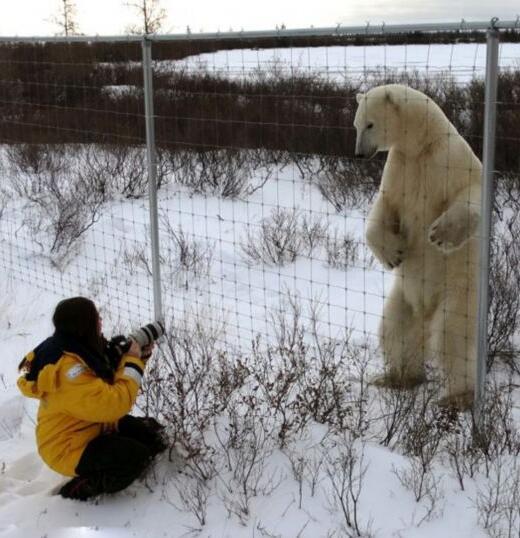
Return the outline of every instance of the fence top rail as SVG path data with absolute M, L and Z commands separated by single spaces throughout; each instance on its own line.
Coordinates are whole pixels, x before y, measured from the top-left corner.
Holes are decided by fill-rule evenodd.
M 354 36 L 438 32 L 458 32 L 485 31 L 489 29 L 503 30 L 520 29 L 520 17 L 513 21 L 499 21 L 496 17 L 488 21 L 467 22 L 463 20 L 458 22 L 448 23 L 394 24 L 387 24 L 383 23 L 377 25 L 367 24 L 363 26 L 340 26 L 325 28 L 312 28 L 263 30 L 251 31 L 171 34 L 137 35 L 101 36 L 102 35 L 88 36 L 81 35 L 73 36 L 30 36 L 26 37 L 12 36 L 0 36 L 0 43 L 39 43 L 106 42 L 124 42 L 133 43 L 145 40 L 156 41 L 177 41 L 227 39 L 237 39 L 274 38 L 338 36 Z

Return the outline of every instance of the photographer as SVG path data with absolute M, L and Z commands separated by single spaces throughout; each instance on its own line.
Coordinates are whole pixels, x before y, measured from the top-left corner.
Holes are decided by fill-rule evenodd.
M 36 430 L 37 443 L 39 454 L 48 466 L 59 473 L 73 478 L 61 488 L 59 493 L 66 498 L 83 500 L 102 493 L 111 493 L 122 490 L 139 477 L 155 455 L 167 447 L 161 435 L 162 427 L 153 418 L 141 418 L 128 415 L 136 399 L 147 360 L 151 356 L 153 345 L 141 348 L 135 341 L 119 357 L 107 352 L 112 348 L 102 335 L 101 318 L 92 300 L 80 297 L 60 301 L 53 314 L 54 334 L 39 345 L 22 360 L 19 367 L 22 373 L 17 383 L 23 395 L 40 399 Z

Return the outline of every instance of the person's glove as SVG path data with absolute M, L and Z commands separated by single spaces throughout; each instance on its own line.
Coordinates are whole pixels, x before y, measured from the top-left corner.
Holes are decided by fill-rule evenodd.
M 122 356 L 129 350 L 131 342 L 128 339 L 128 338 L 122 335 L 117 335 L 112 338 L 106 342 L 105 349 L 105 354 L 109 360 L 111 366 L 114 371 L 118 368 Z
M 152 342 L 152 343 L 148 345 L 143 347 L 141 351 L 141 359 L 146 363 L 151 356 L 153 352 L 154 346 L 154 342 Z

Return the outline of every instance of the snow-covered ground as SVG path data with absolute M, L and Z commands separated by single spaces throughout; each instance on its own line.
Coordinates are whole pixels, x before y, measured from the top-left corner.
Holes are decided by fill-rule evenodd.
M 123 492 L 92 503 L 69 502 L 51 493 L 64 479 L 46 468 L 36 453 L 34 439 L 35 403 L 22 398 L 15 387 L 17 362 L 29 350 L 50 333 L 50 315 L 57 299 L 77 293 L 93 296 L 102 307 L 107 330 L 152 319 L 151 280 L 140 266 L 133 267 L 124 254 L 134 245 L 148 247 L 146 232 L 146 200 L 119 200 L 106 206 L 100 219 L 89 232 L 79 252 L 63 273 L 52 268 L 20 227 L 23 211 L 16 201 L 5 210 L 1 245 L 3 264 L 0 317 L 0 336 L 3 347 L 0 393 L 0 537 L 101 536 L 176 537 L 194 535 L 209 537 L 237 537 L 264 536 L 297 537 L 346 536 L 339 507 L 334 504 L 330 478 L 322 471 L 313 497 L 307 479 L 302 480 L 302 496 L 287 453 L 273 447 L 263 469 L 264 476 L 278 485 L 273 488 L 267 482 L 250 504 L 250 515 L 242 520 L 228 511 L 224 498 L 231 493 L 215 479 L 209 493 L 205 523 L 202 527 L 180 498 L 179 487 L 186 488 L 186 479 L 178 475 L 179 463 L 160 459 L 146 482 L 138 482 Z M 265 314 L 279 305 L 284 293 L 298 293 L 304 302 L 317 297 L 322 304 L 323 335 L 334 335 L 348 323 L 357 335 L 373 335 L 381 312 L 382 300 L 392 277 L 359 257 L 355 267 L 343 270 L 329 268 L 319 248 L 310 260 L 304 256 L 282 268 L 245 264 L 239 242 L 249 224 L 257 223 L 277 206 L 307 210 L 335 229 L 362 238 L 364 210 L 349 210 L 338 216 L 318 192 L 315 185 L 302 179 L 292 166 L 285 166 L 247 200 L 226 200 L 213 196 L 193 195 L 173 183 L 159 193 L 159 210 L 196 239 L 213 245 L 215 249 L 209 275 L 183 289 L 183 281 L 168 282 L 167 266 L 162 266 L 166 281 L 164 299 L 167 312 L 178 319 L 193 309 L 210 318 L 226 319 L 228 332 L 222 338 L 246 346 L 255 333 L 270 333 Z M 409 469 L 409 459 L 371 440 L 357 441 L 353 445 L 367 467 L 360 498 L 359 521 L 377 537 L 434 538 L 442 536 L 475 538 L 487 536 L 478 525 L 475 505 L 476 489 L 483 476 L 468 481 L 462 492 L 452 469 L 438 460 L 433 469 L 440 493 L 432 513 L 423 521 L 429 509 L 427 501 L 415 502 L 412 492 L 404 488 L 395 471 Z M 327 445 L 327 427 L 316 424 L 290 446 L 302 456 L 332 454 L 339 448 Z M 17 230 L 12 237 L 6 237 L 7 230 Z
M 52 309 L 60 298 L 80 294 L 92 297 L 101 307 L 106 333 L 120 332 L 153 319 L 153 292 L 149 269 L 148 198 L 133 200 L 117 198 L 105 204 L 96 223 L 87 231 L 74 256 L 64 268 L 48 257 L 45 221 L 30 225 L 31 216 L 23 200 L 12 195 L 0 219 L 0 339 L 3 349 L 0 371 L 0 538 L 81 537 L 252 537 L 350 537 L 341 508 L 334 500 L 334 464 L 350 449 L 366 471 L 361 486 L 358 520 L 365 536 L 405 538 L 478 538 L 488 536 L 478 521 L 476 494 L 490 482 L 480 467 L 461 487 L 445 453 L 435 459 L 430 475 L 435 483 L 434 507 L 426 496 L 418 502 L 400 477 L 410 469 L 411 459 L 379 443 L 376 433 L 344 444 L 322 424 L 313 424 L 291 442 L 290 451 L 272 445 L 267 451 L 257 493 L 250 501 L 248 516 L 237 517 L 231 499 L 240 498 L 230 469 L 210 481 L 207 493 L 207 511 L 203 526 L 182 498 L 183 488 L 193 500 L 197 493 L 188 477 L 179 475 L 183 459 L 161 457 L 146 480 L 135 483 L 125 491 L 88 504 L 68 501 L 52 493 L 64 479 L 45 467 L 35 451 L 34 427 L 37 403 L 23 399 L 15 386 L 19 359 L 50 333 Z M 367 207 L 346 209 L 340 214 L 322 197 L 316 185 L 290 164 L 273 168 L 266 183 L 251 195 L 232 200 L 209 194 L 195 194 L 171 181 L 159 194 L 164 309 L 169 321 L 196 315 L 208 325 L 224 323 L 218 345 L 244 356 L 250 352 L 252 339 L 259 334 L 269 341 L 277 333 L 268 317 L 279 308 L 286 309 L 289 297 L 298 295 L 305 313 L 314 304 L 320 304 L 320 336 L 340 339 L 346 327 L 352 328 L 354 341 L 368 340 L 374 345 L 384 299 L 393 277 L 371 261 L 362 240 Z M 345 47 L 260 51 L 225 51 L 182 61 L 191 70 L 203 65 L 229 76 L 245 76 L 273 64 L 314 70 L 331 77 L 362 76 L 365 65 L 452 72 L 462 82 L 482 73 L 486 49 L 481 45 L 436 45 L 400 47 Z M 346 268 L 333 268 L 327 263 L 326 240 L 309 254 L 304 248 L 294 261 L 279 267 L 246 260 L 242 248 L 248 233 L 257 234 L 262 220 L 280 208 L 295 210 L 327 227 L 328 240 L 348 234 L 359 243 L 357 259 Z M 178 235 L 181 227 L 191 243 L 198 240 L 201 253 L 211 253 L 211 262 L 202 262 L 199 276 L 177 270 L 178 250 L 166 220 Z M 520 45 L 501 46 L 502 66 L 516 66 Z M 288 457 L 308 465 L 300 483 Z M 267 172 L 260 168 L 255 171 L 250 183 L 260 184 Z M 11 173 L 7 165 L 0 169 L 0 179 L 5 186 Z M 508 468 L 518 474 L 517 460 L 507 460 Z M 371 371 L 381 366 L 377 355 L 368 367 Z M 314 485 L 310 468 L 320 463 Z M 164 61 L 161 68 L 171 69 Z
M 295 72 L 306 73 L 319 73 L 328 79 L 340 82 L 346 80 L 363 80 L 370 71 L 377 70 L 403 73 L 416 71 L 431 76 L 438 74 L 452 77 L 463 84 L 475 77 L 483 77 L 485 71 L 486 51 L 486 44 L 432 44 L 430 45 L 408 45 L 348 46 L 264 49 L 253 50 L 249 49 L 221 51 L 192 56 L 180 61 L 172 62 L 158 62 L 160 69 L 171 69 L 172 65 L 179 69 L 210 71 L 226 77 L 238 78 L 251 76 L 260 71 L 272 70 L 289 75 Z M 499 49 L 499 64 L 502 69 L 518 68 L 520 64 L 520 43 L 502 43 Z
M 248 345 L 257 333 L 269 335 L 265 320 L 281 301 L 297 290 L 304 301 L 314 300 L 322 306 L 325 335 L 331 337 L 350 325 L 361 335 L 375 335 L 385 293 L 392 276 L 369 263 L 371 256 L 364 246 L 363 237 L 366 209 L 347 209 L 340 215 L 321 195 L 315 183 L 302 178 L 296 166 L 289 164 L 257 170 L 251 180 L 252 186 L 261 184 L 268 173 L 271 177 L 264 186 L 251 195 L 232 200 L 216 196 L 191 194 L 188 189 L 172 182 L 159 192 L 160 240 L 163 257 L 175 246 L 175 239 L 167 230 L 165 218 L 175 230 L 181 229 L 189 238 L 211 253 L 211 267 L 197 278 L 189 275 L 182 286 L 167 263 L 162 264 L 163 297 L 165 312 L 174 318 L 183 317 L 188 310 L 204 310 L 206 316 L 213 316 L 226 321 L 229 340 Z M 108 316 L 118 316 L 117 312 L 123 312 L 127 323 L 135 324 L 153 318 L 153 299 L 152 282 L 143 264 L 137 259 L 139 254 L 150 262 L 149 216 L 146 200 L 118 200 L 103 208 L 99 220 L 85 234 L 80 254 L 72 258 L 64 272 L 44 258 L 45 245 L 41 246 L 33 228 L 20 226 L 31 212 L 22 201 L 14 199 L 7 207 L 3 214 L 1 251 L 4 269 L 26 282 L 57 294 L 76 294 L 87 288 L 102 305 L 110 305 Z M 249 233 L 258 235 L 262 219 L 268 219 L 280 209 L 287 209 L 327 228 L 325 240 L 310 254 L 302 254 L 292 263 L 282 266 L 253 263 L 246 258 L 242 247 Z M 332 241 L 335 234 L 338 239 L 349 234 L 357 245 L 358 258 L 351 263 L 348 271 L 331 267 L 327 262 L 327 241 Z M 117 328 L 122 321 L 117 318 L 113 322 Z

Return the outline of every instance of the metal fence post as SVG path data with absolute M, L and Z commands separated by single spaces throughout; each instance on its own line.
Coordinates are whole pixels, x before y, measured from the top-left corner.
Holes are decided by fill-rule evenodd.
M 498 73 L 499 32 L 495 26 L 497 19 L 493 19 L 487 33 L 487 48 L 485 86 L 485 97 L 483 147 L 481 210 L 480 239 L 480 262 L 478 308 L 478 335 L 476 385 L 475 394 L 475 412 L 478 420 L 484 399 L 488 349 L 488 301 L 491 233 L 493 202 L 493 187 L 495 144 L 497 88 Z
M 150 224 L 151 242 L 153 288 L 155 320 L 164 320 L 163 315 L 160 270 L 158 220 L 157 185 L 157 156 L 155 140 L 155 134 L 153 96 L 152 46 L 152 42 L 148 36 L 144 36 L 142 42 L 142 54 L 143 66 L 146 133 L 149 197 Z

